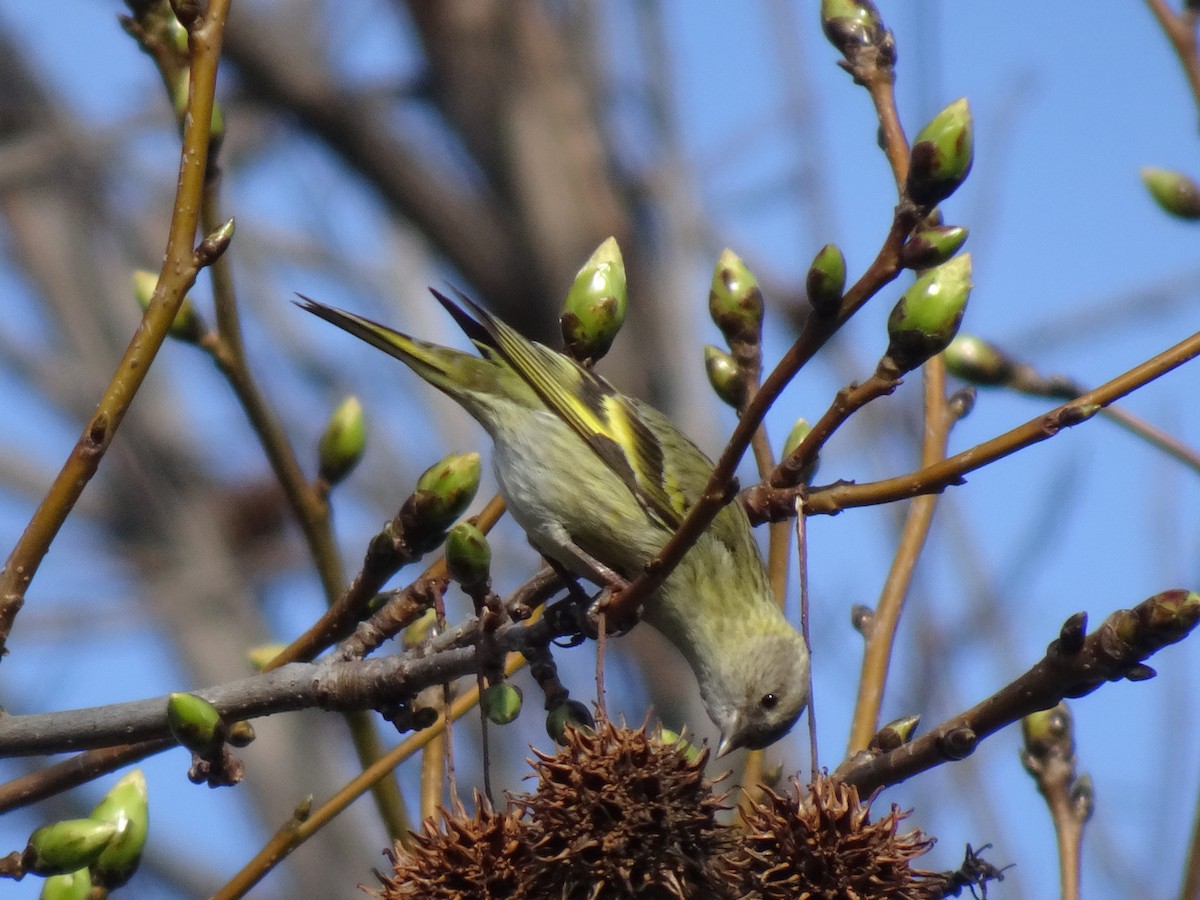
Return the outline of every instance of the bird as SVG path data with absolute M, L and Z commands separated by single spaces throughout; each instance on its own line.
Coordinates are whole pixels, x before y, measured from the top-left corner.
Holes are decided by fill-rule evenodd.
M 494 474 L 509 511 L 537 551 L 571 573 L 596 581 L 598 572 L 632 581 L 658 553 L 702 494 L 714 464 L 661 411 L 616 389 L 606 379 L 563 354 L 527 338 L 459 292 L 458 303 L 435 289 L 430 290 L 478 350 L 478 355 L 420 340 L 363 317 L 301 296 L 297 305 L 399 360 L 466 410 L 491 437 Z M 646 599 L 641 616 L 681 652 L 693 672 L 707 713 L 719 732 L 717 759 L 739 748 L 763 749 L 791 730 L 809 700 L 809 652 L 806 642 L 777 605 L 750 522 L 739 503 L 727 503 L 654 594 Z

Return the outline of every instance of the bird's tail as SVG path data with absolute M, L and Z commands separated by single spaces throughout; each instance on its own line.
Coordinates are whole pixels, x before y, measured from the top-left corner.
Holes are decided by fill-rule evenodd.
M 503 385 L 516 377 L 500 363 L 454 349 L 416 339 L 361 316 L 320 303 L 302 295 L 301 300 L 297 305 L 405 363 L 423 379 L 452 397 L 474 414 L 477 410 L 477 404 L 482 397 L 503 392 Z

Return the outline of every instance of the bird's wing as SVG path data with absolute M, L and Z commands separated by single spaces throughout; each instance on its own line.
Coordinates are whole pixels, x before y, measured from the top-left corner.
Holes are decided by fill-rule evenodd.
M 675 531 L 694 499 L 679 480 L 671 475 L 659 438 L 643 419 L 635 402 L 616 391 L 607 381 L 567 357 L 525 337 L 460 293 L 457 297 L 470 314 L 447 296 L 433 289 L 434 295 L 474 343 L 485 353 L 497 355 L 519 375 L 557 416 L 570 426 L 616 475 L 625 483 L 646 512 L 668 530 Z M 696 453 L 700 453 L 681 434 L 677 437 Z

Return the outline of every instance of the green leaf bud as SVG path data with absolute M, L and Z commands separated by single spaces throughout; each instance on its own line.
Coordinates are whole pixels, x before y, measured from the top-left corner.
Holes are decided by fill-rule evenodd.
M 963 254 L 938 267 L 926 271 L 904 292 L 888 319 L 889 343 L 887 355 L 901 373 L 910 371 L 947 347 L 957 333 L 971 289 L 971 254 Z
M 967 99 L 960 98 L 949 105 L 934 117 L 917 135 L 912 145 L 906 195 L 914 202 L 922 206 L 932 207 L 951 195 L 961 184 L 970 171 L 973 160 L 973 122 Z
M 463 586 L 469 588 L 486 583 L 490 575 L 491 549 L 486 537 L 475 525 L 469 522 L 463 522 L 454 526 L 448 533 L 445 545 L 445 554 L 446 562 L 451 578 Z
M 181 57 L 185 57 L 189 52 L 189 35 L 188 31 L 173 13 L 163 16 L 165 32 L 175 50 Z
M 811 424 L 803 417 L 797 419 L 784 442 L 782 456 L 785 461 L 793 453 L 803 440 L 812 430 Z M 802 469 L 789 479 L 789 483 L 810 483 L 815 475 L 819 462 L 819 455 L 817 455 Z
M 874 4 L 868 0 L 821 0 L 821 19 L 823 31 L 830 42 L 852 64 L 862 59 L 863 48 L 875 47 L 889 51 L 881 61 L 889 64 L 894 61 L 894 47 L 892 38 Z
M 578 701 L 568 700 L 554 706 L 548 713 L 546 723 L 546 729 L 549 736 L 558 744 L 565 745 L 565 734 L 567 726 L 589 730 L 594 728 L 594 721 L 586 706 Z
M 168 695 L 168 725 L 173 736 L 180 744 L 198 755 L 206 755 L 216 752 L 226 739 L 226 726 L 219 712 L 212 704 L 195 694 L 175 692 Z
M 958 334 L 943 352 L 947 370 L 960 379 L 976 385 L 991 386 L 1009 384 L 1016 370 L 1016 362 L 997 346 L 974 335 Z
M 583 361 L 600 359 L 607 353 L 625 319 L 627 306 L 626 274 L 621 253 L 615 238 L 610 237 L 602 242 L 578 273 L 568 293 L 560 319 L 560 325 L 567 350 L 574 358 Z
M 869 749 L 878 753 L 887 753 L 902 746 L 911 740 L 920 721 L 920 715 L 911 715 L 890 722 L 878 731 L 869 743 Z
M 1036 759 L 1043 759 L 1055 754 L 1067 759 L 1074 753 L 1073 725 L 1072 716 L 1065 702 L 1061 701 L 1053 707 L 1030 714 L 1021 720 L 1021 727 L 1025 751 Z
M 169 336 L 186 343 L 196 344 L 205 334 L 206 329 L 190 298 L 185 296 L 168 330 Z M 145 270 L 136 270 L 132 277 L 135 298 L 143 310 L 148 309 L 158 282 L 158 274 Z
M 938 226 L 918 231 L 910 237 L 901 251 L 901 262 L 905 267 L 921 270 L 941 265 L 955 255 L 966 241 L 969 233 L 967 228 L 960 226 Z
M 482 695 L 481 705 L 488 720 L 497 725 L 507 725 L 514 721 L 518 716 L 521 710 L 523 698 L 520 688 L 505 682 L 489 685 Z
M 811 424 L 805 419 L 801 417 L 797 419 L 784 442 L 782 456 L 786 458 L 797 448 L 802 440 L 811 432 L 812 428 Z
M 657 733 L 658 742 L 665 746 L 677 746 L 684 754 L 688 762 L 694 764 L 698 762 L 700 758 L 701 750 L 684 738 L 682 734 L 660 726 Z
M 227 740 L 230 745 L 236 748 L 242 748 L 247 746 L 253 742 L 256 738 L 256 733 L 252 724 L 246 720 L 239 720 L 229 726 Z
M 1179 589 L 1173 589 L 1159 593 L 1137 605 L 1134 612 L 1145 634 L 1142 641 L 1153 641 L 1157 647 L 1180 640 L 1190 632 L 1200 618 L 1200 593 Z
M 736 409 L 741 409 L 748 396 L 747 382 L 732 355 L 709 343 L 703 350 L 705 367 L 709 382 L 717 395 L 723 402 Z
M 1173 216 L 1188 220 L 1200 219 L 1200 184 L 1182 173 L 1166 169 L 1153 167 L 1145 167 L 1140 170 L 1141 179 L 1155 200 L 1162 209 Z
M 831 243 L 824 246 L 815 256 L 806 278 L 806 290 L 809 303 L 818 315 L 829 315 L 837 310 L 842 300 L 846 279 L 846 262 L 844 256 L 838 247 Z
M 44 881 L 39 896 L 40 900 L 88 900 L 91 894 L 92 884 L 90 870 L 85 867 L 70 873 L 49 876 Z
M 756 345 L 759 341 L 764 310 L 763 298 L 757 280 L 742 260 L 731 250 L 725 249 L 720 256 L 714 270 L 709 297 L 709 306 L 711 317 L 732 347 L 736 342 Z
M 473 499 L 478 488 L 480 477 L 480 455 L 475 452 L 465 453 L 451 453 L 425 471 L 417 481 L 416 489 L 411 498 L 414 513 L 420 525 L 427 530 L 441 532 L 450 527 L 466 509 Z
M 112 821 L 101 822 L 91 818 L 82 818 L 61 821 L 38 828 L 30 837 L 21 859 L 25 871 L 40 875 L 54 875 L 71 873 L 91 865 L 100 855 L 118 830 L 118 826 Z
M 115 888 L 127 883 L 137 869 L 147 837 L 149 824 L 146 780 L 140 769 L 135 769 L 118 781 L 93 810 L 90 817 L 95 820 L 115 823 L 117 831 L 99 856 L 92 864 L 92 876 L 95 883 L 109 889 Z
M 403 633 L 403 645 L 407 650 L 421 645 L 430 637 L 436 634 L 438 625 L 437 614 L 433 608 L 429 608 L 407 626 Z
M 362 406 L 357 397 L 351 395 L 343 400 L 335 409 L 329 419 L 318 445 L 319 477 L 330 485 L 338 484 L 355 468 L 362 458 L 365 450 L 366 430 Z

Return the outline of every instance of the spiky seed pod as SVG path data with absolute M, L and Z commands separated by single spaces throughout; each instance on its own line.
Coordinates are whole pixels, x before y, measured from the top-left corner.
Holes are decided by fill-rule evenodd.
M 442 810 L 443 822 L 440 828 L 430 818 L 421 832 L 414 834 L 412 848 L 406 849 L 399 844 L 386 853 L 392 865 L 391 875 L 376 874 L 383 887 L 369 892 L 382 900 L 401 900 L 405 898 L 425 898 L 429 900 L 493 900 L 527 897 L 522 883 L 529 870 L 531 852 L 525 826 L 518 811 L 496 812 L 482 795 L 475 793 L 476 813 L 471 817 L 459 803 L 453 811 Z
M 743 807 L 746 834 L 738 848 L 726 858 L 725 873 L 732 883 L 737 897 L 749 896 L 766 900 L 789 900 L 801 896 L 816 898 L 852 898 L 885 897 L 895 900 L 920 900 L 942 896 L 943 881 L 929 872 L 911 868 L 911 861 L 928 851 L 935 841 L 916 830 L 898 835 L 898 828 L 905 815 L 894 804 L 888 814 L 872 823 L 868 804 L 861 803 L 856 788 L 823 776 L 805 789 L 793 778 L 793 790 L 784 797 L 768 789 L 762 801 Z
M 554 757 L 538 753 L 533 765 L 539 782 L 535 793 L 515 801 L 530 814 L 533 856 L 528 896 L 563 898 L 722 898 L 715 861 L 731 844 L 730 830 L 717 822 L 717 813 L 725 808 L 702 773 L 709 753 L 703 750 L 693 762 L 681 745 L 652 739 L 644 728 L 628 729 L 602 719 L 593 732 L 567 729 L 567 745 Z

